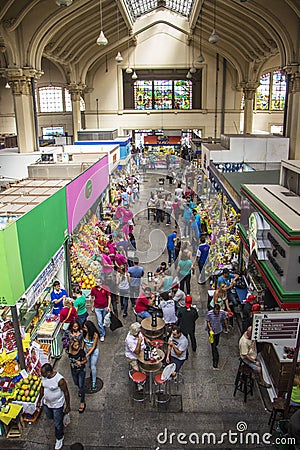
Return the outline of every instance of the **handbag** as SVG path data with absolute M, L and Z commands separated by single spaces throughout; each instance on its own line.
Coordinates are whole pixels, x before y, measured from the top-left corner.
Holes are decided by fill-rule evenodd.
M 114 331 L 119 328 L 124 326 L 123 325 L 119 318 L 117 318 L 113 312 L 111 312 L 111 314 L 110 318 L 111 322 L 110 327 L 111 331 Z

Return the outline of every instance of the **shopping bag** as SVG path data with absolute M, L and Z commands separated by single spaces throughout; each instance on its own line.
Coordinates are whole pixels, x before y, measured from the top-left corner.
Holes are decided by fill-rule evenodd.
M 214 334 L 213 330 L 210 330 L 209 335 L 209 341 L 212 345 L 214 341 Z
M 110 318 L 111 322 L 110 327 L 111 331 L 113 331 L 123 326 L 122 322 L 112 313 L 111 312 L 111 316 Z
M 111 323 L 111 313 L 107 313 L 104 318 L 104 326 L 106 327 L 110 327 Z
M 63 421 L 64 427 L 67 427 L 70 423 L 71 421 L 69 413 L 65 413 L 67 414 L 64 414 Z

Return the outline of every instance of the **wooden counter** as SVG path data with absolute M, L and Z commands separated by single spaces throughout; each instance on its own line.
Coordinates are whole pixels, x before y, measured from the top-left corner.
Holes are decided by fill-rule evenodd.
M 268 343 L 264 343 L 263 348 L 261 354 L 264 360 L 265 364 L 278 396 L 283 396 L 287 391 L 288 383 L 292 365 L 292 359 L 283 358 L 284 352 L 284 347 L 277 345 Z M 300 367 L 300 354 L 299 356 L 297 367 Z

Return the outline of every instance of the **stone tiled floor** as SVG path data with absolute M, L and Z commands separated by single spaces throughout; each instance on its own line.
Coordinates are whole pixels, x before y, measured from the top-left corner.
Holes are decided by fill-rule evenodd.
M 260 439 L 268 430 L 267 424 L 269 413 L 265 410 L 256 385 L 253 394 L 245 406 L 241 392 L 233 398 L 233 384 L 238 365 L 238 341 L 240 333 L 236 322 L 232 335 L 222 335 L 220 342 L 220 370 L 212 371 L 210 348 L 205 330 L 205 319 L 207 296 L 207 287 L 198 285 L 195 276 L 192 282 L 192 291 L 194 302 L 200 310 L 196 333 L 198 348 L 195 354 L 191 353 L 183 368 L 184 382 L 174 394 L 169 405 L 155 408 L 148 401 L 143 404 L 131 404 L 129 397 L 128 369 L 124 354 L 124 341 L 129 325 L 134 319 L 132 310 L 124 321 L 124 327 L 113 332 L 109 331 L 104 343 L 100 343 L 100 354 L 98 364 L 98 375 L 104 382 L 104 387 L 100 392 L 87 396 L 87 409 L 82 415 L 77 412 L 79 402 L 77 391 L 72 382 L 68 361 L 65 355 L 57 362 L 56 367 L 67 379 L 71 395 L 71 425 L 66 429 L 64 449 L 68 449 L 70 444 L 78 441 L 82 442 L 87 450 L 110 449 L 151 450 L 164 450 L 223 448 L 231 449 L 272 448 L 272 445 L 260 444 L 245 444 L 242 439 L 246 432 L 238 434 L 239 444 L 231 442 L 226 437 L 222 443 L 220 437 L 222 433 L 236 432 L 238 422 L 245 422 L 248 432 L 259 433 Z M 166 236 L 173 228 L 161 224 L 157 226 L 147 221 L 146 202 L 151 190 L 158 188 L 158 174 L 148 174 L 141 188 L 141 200 L 134 205 L 136 213 L 136 225 L 134 233 L 136 237 L 142 265 L 148 270 L 154 270 L 160 261 L 167 259 L 166 251 L 162 251 Z M 42 415 L 36 423 L 28 426 L 22 440 L 14 443 L 0 440 L 0 448 L 39 450 L 54 449 L 54 426 Z M 201 433 L 215 433 L 219 442 L 209 444 L 206 437 L 201 445 Z M 179 443 L 174 436 L 170 438 L 170 433 L 184 433 L 192 439 L 186 443 Z M 195 443 L 196 433 L 200 436 L 200 444 Z M 158 441 L 157 437 L 159 433 L 163 433 Z

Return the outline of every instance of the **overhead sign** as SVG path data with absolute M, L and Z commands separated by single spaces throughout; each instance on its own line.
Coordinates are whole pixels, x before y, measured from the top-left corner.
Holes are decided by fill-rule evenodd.
M 258 260 L 267 260 L 267 252 L 271 247 L 270 243 L 267 236 L 270 229 L 269 225 L 259 213 L 255 212 L 250 215 L 249 220 L 249 239 L 250 253 L 251 255 L 255 249 L 257 256 Z
M 297 312 L 293 313 L 286 313 L 273 312 L 269 313 L 265 313 L 255 314 L 253 318 L 252 339 L 261 342 L 276 343 L 280 345 L 295 347 L 300 325 L 300 313 Z

